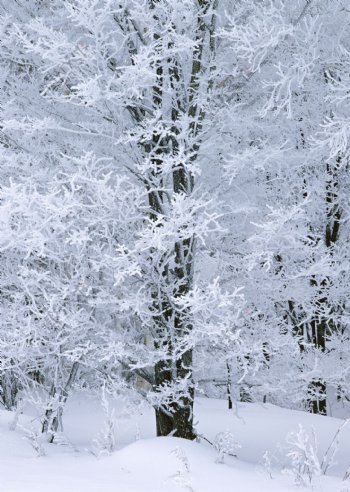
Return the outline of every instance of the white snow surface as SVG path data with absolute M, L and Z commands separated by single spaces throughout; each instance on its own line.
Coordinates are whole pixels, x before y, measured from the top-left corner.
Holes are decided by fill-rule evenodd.
M 16 430 L 9 430 L 15 414 L 7 411 L 0 411 L 0 492 L 7 492 L 250 492 L 278 492 L 311 490 L 319 492 L 350 492 L 350 481 L 341 481 L 350 462 L 350 424 L 342 429 L 335 458 L 337 463 L 329 469 L 326 476 L 317 476 L 307 488 L 295 485 L 293 476 L 288 468 L 286 436 L 290 431 L 297 431 L 300 423 L 309 433 L 313 428 L 318 440 L 319 458 L 323 457 L 337 430 L 343 421 L 335 418 L 311 415 L 307 413 L 284 409 L 268 404 L 238 404 L 236 411 L 227 410 L 225 400 L 197 399 L 195 412 L 198 432 L 212 442 L 218 432 L 230 430 L 241 445 L 237 452 L 237 458 L 226 456 L 223 464 L 216 463 L 217 452 L 207 441 L 193 442 L 171 437 L 156 438 L 153 412 L 149 409 L 143 410 L 142 414 L 126 417 L 119 403 L 115 403 L 117 418 L 117 448 L 112 454 L 96 457 L 91 451 L 94 447 L 93 440 L 104 426 L 104 417 L 100 403 L 77 394 L 69 403 L 64 418 L 66 443 L 62 445 L 46 443 L 39 438 L 46 455 L 38 458 L 30 443 L 25 437 L 26 429 L 40 429 L 36 415 L 26 413 L 21 415 Z M 265 451 L 269 452 L 273 466 L 270 478 L 267 468 L 262 465 Z

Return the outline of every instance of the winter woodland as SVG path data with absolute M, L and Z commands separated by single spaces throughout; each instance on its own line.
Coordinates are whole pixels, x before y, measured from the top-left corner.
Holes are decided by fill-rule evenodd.
M 41 430 L 52 443 L 64 429 L 65 405 L 75 391 L 121 398 L 128 407 L 145 403 L 154 409 L 157 435 L 194 439 L 198 434 L 193 414 L 194 397 L 222 398 L 233 411 L 237 402 L 258 402 L 330 416 L 350 399 L 350 6 L 347 0 L 66 0 L 0 0 L 0 401 L 5 409 L 16 411 L 25 401 L 39 409 Z

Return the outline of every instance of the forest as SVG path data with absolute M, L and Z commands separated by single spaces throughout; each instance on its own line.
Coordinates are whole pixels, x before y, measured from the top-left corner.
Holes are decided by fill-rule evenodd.
M 176 492 L 284 492 L 297 489 L 330 492 L 350 491 L 350 355 L 350 3 L 339 0 L 0 0 L 0 437 L 0 462 L 7 463 L 4 492 L 58 491 L 77 492 Z

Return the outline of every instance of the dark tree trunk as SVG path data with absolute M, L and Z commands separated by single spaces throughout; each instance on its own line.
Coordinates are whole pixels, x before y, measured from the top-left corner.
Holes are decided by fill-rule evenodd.
M 227 369 L 227 392 L 228 408 L 230 411 L 233 407 L 232 395 L 231 386 L 232 388 L 231 369 L 229 364 L 228 362 L 226 363 Z
M 163 46 L 162 28 L 152 37 L 159 52 L 159 60 L 154 60 L 154 69 L 156 76 L 156 82 L 153 88 L 152 98 L 154 110 L 162 113 L 164 92 L 168 99 L 169 83 L 171 90 L 171 124 L 168 128 L 167 115 L 164 124 L 164 129 L 169 128 L 169 135 L 164 131 L 160 134 L 154 131 L 151 142 L 139 143 L 147 157 L 151 159 L 153 166 L 147 184 L 149 195 L 150 219 L 156 221 L 163 212 L 163 201 L 168 199 L 164 196 L 163 189 L 169 186 L 171 180 L 174 195 L 185 194 L 189 197 L 193 191 L 194 177 L 187 168 L 186 157 L 190 163 L 197 159 L 199 147 L 199 136 L 204 116 L 203 108 L 198 103 L 198 95 L 200 87 L 199 77 L 203 67 L 202 61 L 205 41 L 209 37 L 208 46 L 213 49 L 213 34 L 215 23 L 215 11 L 218 0 L 199 0 L 196 33 L 196 44 L 193 50 L 190 82 L 186 82 L 175 58 L 171 53 L 167 59 L 163 54 L 171 51 L 172 46 Z M 158 436 L 172 435 L 188 439 L 194 439 L 193 418 L 194 385 L 192 379 L 192 363 L 193 355 L 191 347 L 178 357 L 174 356 L 174 347 L 185 339 L 192 330 L 190 311 L 177 310 L 173 300 L 191 292 L 193 283 L 194 237 L 189 233 L 189 237 L 174 243 L 173 250 L 167 252 L 164 264 L 156 266 L 153 277 L 160 279 L 158 285 L 154 285 L 152 310 L 155 314 L 153 320 L 153 331 L 156 335 L 154 341 L 155 348 L 166 352 L 166 359 L 155 364 L 154 371 L 154 391 L 161 391 L 163 385 L 175 384 L 179 381 L 186 381 L 186 392 L 165 407 L 156 408 L 156 427 Z M 169 156 L 179 155 L 178 137 L 184 113 L 189 117 L 188 138 L 188 153 L 182 164 L 174 166 L 172 172 L 164 171 L 164 164 Z M 155 22 L 162 22 L 157 16 L 158 0 L 150 0 L 150 5 L 154 12 Z M 213 12 L 210 29 L 204 18 L 212 6 Z M 146 116 L 131 113 L 137 125 Z M 164 91 L 164 79 L 167 84 Z
M 165 436 L 172 435 L 172 434 L 174 430 L 174 419 L 172 415 L 170 415 L 162 409 L 161 408 L 155 410 L 156 416 L 156 428 L 157 436 Z
M 9 371 L 4 373 L 0 381 L 0 389 L 1 399 L 3 404 L 6 409 L 11 410 L 15 408 L 16 404 L 17 397 L 19 389 L 18 382 L 16 377 L 12 371 Z
M 321 380 L 316 380 L 311 383 L 310 388 L 310 392 L 312 392 L 312 395 L 310 403 L 310 412 L 316 414 L 327 415 L 327 410 L 326 387 L 326 383 Z
M 339 179 L 338 174 L 342 159 L 338 157 L 334 166 L 327 164 L 326 169 L 327 176 L 326 193 L 327 219 L 325 231 L 325 242 L 330 258 L 333 254 L 333 248 L 339 237 L 340 226 L 342 214 L 342 209 L 339 203 L 338 195 L 339 187 Z M 322 280 L 320 286 L 315 279 L 311 279 L 311 284 L 318 288 L 319 292 L 316 303 L 316 310 L 314 318 L 311 323 L 311 337 L 313 345 L 324 353 L 326 350 L 326 344 L 327 334 L 331 332 L 335 329 L 334 322 L 330 319 L 325 319 L 325 311 L 334 312 L 334 306 L 330 306 L 331 301 L 329 298 L 328 291 L 332 281 L 328 276 Z M 326 382 L 320 378 L 311 382 L 310 389 L 311 397 L 309 403 L 309 408 L 312 413 L 327 414 L 327 391 Z
M 311 413 L 318 414 L 327 415 L 327 406 L 326 383 L 322 379 L 318 379 L 311 382 L 310 387 L 310 391 L 311 395 L 309 408 Z M 326 349 L 326 322 L 314 319 L 311 324 L 312 334 L 312 341 L 314 346 L 319 349 L 324 353 Z M 326 302 L 328 299 L 321 299 L 321 301 Z

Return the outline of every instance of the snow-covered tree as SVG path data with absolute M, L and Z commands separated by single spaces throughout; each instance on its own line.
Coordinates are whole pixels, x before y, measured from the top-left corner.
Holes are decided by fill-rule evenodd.
M 51 158 L 51 165 L 62 166 L 68 174 L 71 160 L 80 159 L 83 152 L 91 151 L 97 160 L 108 159 L 118 175 L 128 173 L 140 189 L 138 210 L 142 219 L 136 223 L 130 218 L 130 236 L 118 239 L 113 258 L 103 256 L 95 267 L 98 272 L 107 263 L 115 275 L 115 287 L 120 293 L 114 300 L 114 310 L 121 318 L 119 332 L 114 334 L 118 341 L 118 353 L 113 353 L 113 343 L 106 357 L 118 361 L 127 375 L 133 374 L 145 379 L 148 399 L 156 408 L 158 435 L 172 434 L 188 438 L 194 438 L 193 423 L 193 352 L 196 347 L 235 343 L 241 296 L 234 288 L 231 293 L 222 292 L 219 281 L 204 282 L 194 261 L 198 251 L 205 248 L 207 237 L 221 230 L 219 209 L 216 198 L 207 195 L 205 183 L 198 187 L 205 157 L 202 153 L 203 141 L 212 137 L 207 115 L 212 89 L 218 70 L 215 65 L 217 1 L 181 2 L 158 1 L 140 2 L 79 0 L 71 2 L 55 2 L 42 7 L 42 15 L 24 19 L 26 8 L 14 13 L 17 21 L 3 20 L 8 42 L 3 47 L 11 64 L 26 66 L 35 79 L 33 99 L 36 98 L 34 112 L 27 103 L 11 108 L 12 101 L 9 97 L 2 125 L 7 137 L 20 142 L 38 159 Z M 94 227 L 90 227 L 83 242 L 93 240 Z M 65 279 L 58 275 L 57 286 Z M 99 297 L 97 303 L 105 301 Z

